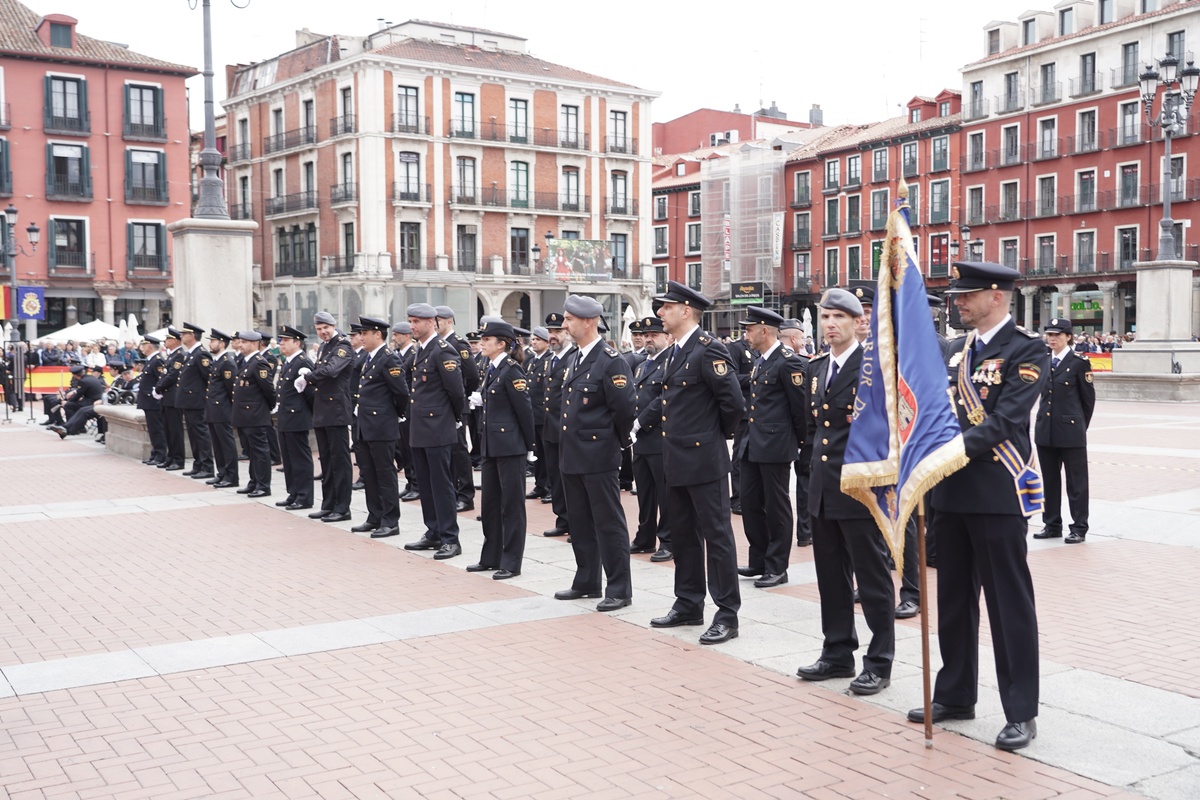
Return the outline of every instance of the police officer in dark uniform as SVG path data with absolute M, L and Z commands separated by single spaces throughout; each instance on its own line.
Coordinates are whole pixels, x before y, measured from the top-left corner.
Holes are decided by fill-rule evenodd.
M 211 356 L 201 341 L 205 328 L 186 322 L 180 327 L 182 347 L 186 352 L 178 377 L 175 394 L 176 405 L 182 412 L 193 459 L 192 469 L 182 473 L 195 479 L 209 479 L 214 477 L 212 448 L 207 426 L 204 420 L 207 385 L 211 364 Z
M 957 281 L 948 291 L 969 334 L 951 342 L 948 369 L 968 464 L 932 489 L 939 565 L 937 572 L 938 630 L 943 666 L 938 674 L 933 695 L 932 721 L 973 718 L 978 691 L 978 597 L 982 586 L 990 621 L 1000 697 L 1007 723 L 995 740 L 998 749 L 1013 750 L 1027 746 L 1035 736 L 1039 697 L 1039 665 L 1037 623 L 1032 579 L 1027 564 L 1027 515 L 1036 509 L 1020 500 L 1033 485 L 1029 468 L 1031 449 L 1028 420 L 1050 368 L 1046 346 L 1036 334 L 1016 327 L 1009 311 L 1018 270 L 988 262 L 954 262 Z M 924 722 L 923 708 L 908 712 L 910 721 Z
M 397 475 L 394 464 L 396 447 L 399 439 L 399 417 L 408 410 L 410 392 L 399 358 L 386 346 L 390 325 L 387 321 L 368 317 L 360 317 L 365 355 L 357 380 L 355 422 L 357 433 L 358 461 L 366 495 L 367 519 L 350 529 L 355 532 L 370 532 L 371 538 L 382 538 L 397 535 L 400 513 Z
M 550 355 L 545 374 L 545 420 L 543 426 L 543 444 L 545 451 L 549 498 L 556 520 L 553 528 L 544 532 L 544 536 L 553 537 L 566 536 L 569 530 L 566 498 L 562 483 L 560 451 L 563 380 L 570 360 L 575 357 L 576 351 L 563 325 L 563 314 L 555 312 L 547 315 L 545 321 L 550 343 Z
M 350 382 L 352 378 L 353 355 L 349 337 L 337 330 L 336 318 L 323 310 L 314 316 L 316 331 L 322 343 L 318 351 L 316 362 L 311 371 L 301 368 L 297 380 L 293 382 L 297 391 L 303 392 L 310 382 L 313 386 L 313 423 L 321 468 L 322 502 L 320 510 L 309 514 L 310 518 L 331 522 L 347 521 L 351 518 L 349 507 L 353 474 L 350 456 L 348 430 L 352 417 Z
M 793 514 L 789 489 L 792 467 L 804 434 L 808 414 L 804 404 L 804 372 L 800 357 L 779 342 L 779 327 L 785 322 L 782 316 L 766 308 L 750 306 L 740 324 L 745 328 L 742 339 L 757 354 L 750 376 L 751 398 L 746 430 L 740 442 L 735 445 L 734 458 L 741 460 L 741 492 L 745 535 L 750 545 L 748 567 L 737 570 L 745 577 L 759 576 L 753 585 L 762 589 L 786 583 L 793 528 Z
M 165 364 L 165 371 L 155 386 L 154 395 L 161 403 L 166 439 L 167 456 L 161 468 L 169 471 L 184 470 L 184 418 L 182 409 L 177 405 L 177 384 L 187 354 L 181 345 L 181 332 L 173 327 L 168 327 L 165 339 L 167 353 L 164 358 Z
M 707 297 L 678 282 L 670 281 L 657 312 L 666 332 L 676 338 L 674 348 L 669 348 L 662 395 L 663 459 L 675 560 L 675 603 L 666 615 L 650 620 L 652 628 L 703 624 L 706 573 L 710 593 L 718 609 L 712 623 L 699 640 L 701 644 L 716 644 L 737 637 L 740 603 L 734 535 L 730 521 L 729 456 L 726 440 L 732 437 L 745 409 L 739 382 L 724 345 L 699 327 L 702 312 L 713 304 Z
M 210 367 L 206 391 L 206 402 L 204 416 L 213 450 L 215 477 L 205 482 L 217 488 L 229 488 L 239 486 L 238 450 L 232 427 L 233 392 L 239 370 L 233 352 L 226 349 L 232 340 L 231 336 L 213 328 L 209 336 Z
M 1066 471 L 1066 489 L 1072 520 L 1066 543 L 1083 543 L 1088 530 L 1089 489 L 1086 433 L 1095 408 L 1095 389 L 1089 360 L 1077 354 L 1072 346 L 1073 326 L 1068 319 L 1052 319 L 1043 329 L 1050 348 L 1051 358 L 1050 376 L 1044 385 L 1036 418 L 1034 439 L 1044 479 L 1045 505 L 1043 514 L 1044 530 L 1033 535 L 1036 540 L 1062 537 L 1062 470 Z
M 549 346 L 549 331 L 543 326 L 536 326 L 532 329 L 530 349 L 532 354 L 523 365 L 529 380 L 529 394 L 535 431 L 535 437 L 533 449 L 536 459 L 533 464 L 534 487 L 524 496 L 528 499 L 539 499 L 549 496 L 549 491 L 543 431 L 545 419 L 546 377 L 551 357 Z
M 259 344 L 263 335 L 254 329 L 235 333 L 244 361 L 234 387 L 231 423 L 246 434 L 249 453 L 249 480 L 246 487 L 236 490 L 240 494 L 245 494 L 253 498 L 269 496 L 271 485 L 271 465 L 268 438 L 272 429 L 271 413 L 277 399 L 274 383 L 274 368 L 259 352 Z
M 277 355 L 270 348 L 272 337 L 270 331 L 260 331 L 259 352 L 260 356 L 270 364 L 274 375 L 278 376 L 280 369 L 280 361 Z M 271 464 L 279 467 L 282 463 L 280 443 L 278 433 L 273 422 L 272 428 L 268 433 L 268 442 Z
M 367 358 L 368 354 L 364 347 L 362 338 L 363 328 L 361 322 L 351 322 L 349 335 L 354 354 L 354 359 L 351 365 L 352 377 L 349 385 L 351 409 L 357 404 L 358 377 Z M 352 482 L 351 490 L 362 490 L 366 487 L 361 476 L 361 466 L 359 460 L 360 451 L 357 440 L 357 425 L 353 419 L 350 426 L 350 447 L 354 465 L 359 468 L 358 473 L 359 477 Z
M 470 440 L 469 455 L 471 464 L 473 469 L 479 469 L 481 463 L 479 416 L 474 402 L 469 402 L 464 417 L 464 425 Z M 465 339 L 471 352 L 471 358 L 474 363 L 477 374 L 482 376 L 487 366 L 487 360 L 479 350 L 480 335 L 475 330 L 467 333 Z M 479 403 L 481 408 L 482 397 L 478 395 L 472 395 Z
M 166 463 L 166 436 L 161 405 L 161 401 L 153 396 L 158 381 L 162 378 L 166 371 L 165 363 L 159 351 L 161 340 L 151 335 L 145 335 L 139 347 L 144 360 L 138 387 L 136 407 L 144 412 L 151 449 L 149 456 L 143 463 L 157 467 Z
M 96 416 L 95 405 L 103 402 L 107 387 L 103 378 L 91 373 L 84 367 L 76 365 L 71 368 L 71 372 L 78 375 L 78 381 L 74 388 L 71 398 L 73 402 L 69 404 L 70 414 L 64 426 L 56 425 L 47 426 L 49 430 L 56 432 L 62 438 L 71 435 L 77 435 L 84 432 L 88 420 Z
M 312 428 L 312 410 L 315 387 L 306 382 L 304 392 L 296 391 L 296 381 L 302 369 L 312 370 L 313 366 L 304 351 L 305 333 L 293 327 L 281 326 L 277 337 L 283 361 L 277 382 L 278 404 L 277 423 L 287 498 L 275 504 L 289 510 L 300 510 L 312 508 L 314 495 L 314 468 L 309 433 Z
M 808 512 L 808 488 L 810 479 L 812 455 L 812 446 L 806 437 L 806 426 L 797 432 L 802 436 L 798 456 L 794 462 L 795 484 L 794 501 L 796 528 L 796 546 L 801 547 L 812 546 L 811 518 Z M 809 386 L 808 373 L 810 359 L 804 355 L 802 326 L 798 318 L 787 318 L 780 327 L 780 338 L 800 357 L 803 373 L 803 407 L 809 410 L 811 399 L 807 391 Z
M 640 320 L 633 320 L 630 324 L 630 332 L 631 340 L 637 341 L 637 347 L 620 355 L 627 362 L 631 375 L 636 374 L 637 366 L 646 359 L 646 355 L 641 346 L 642 333 Z M 632 463 L 633 455 L 632 446 L 622 451 L 622 458 L 620 472 L 620 488 L 624 491 L 634 491 L 634 475 Z
M 798 669 L 797 675 L 808 682 L 840 677 L 854 677 L 849 687 L 856 695 L 874 695 L 889 685 L 895 651 L 894 590 L 886 559 L 878 541 L 882 536 L 867 507 L 841 490 L 841 470 L 849 437 L 863 351 L 855 334 L 864 311 L 858 298 L 844 289 L 829 289 L 820 302 L 820 326 L 831 351 L 810 361 L 808 373 L 811 414 L 806 436 L 814 445 L 809 490 L 809 512 L 812 517 L 814 559 L 821 602 L 823 645 L 818 661 Z M 857 578 L 864 616 L 872 635 L 863 659 L 863 668 L 856 678 L 855 653 L 859 645 L 855 625 L 852 574 Z
M 407 308 L 408 321 L 419 347 L 413 365 L 409 415 L 410 437 L 419 489 L 425 532 L 421 539 L 404 545 L 406 550 L 436 550 L 435 559 L 444 560 L 460 555 L 459 528 L 455 508 L 455 494 L 451 450 L 458 442 L 466 400 L 463 382 L 461 354 L 437 334 L 437 311 L 430 304 L 416 303 Z
M 620 497 L 619 474 L 622 450 L 628 446 L 634 418 L 633 385 L 628 365 L 616 350 L 605 345 L 598 329 L 603 306 L 592 297 L 573 295 L 567 298 L 564 308 L 564 324 L 579 348 L 576 356 L 570 359 L 563 380 L 560 450 L 560 470 L 566 498 L 571 541 L 577 568 L 571 588 L 557 592 L 555 598 L 565 600 L 601 596 L 601 568 L 608 581 L 597 611 L 613 611 L 630 605 L 632 595 L 628 529 Z
M 745 409 L 742 420 L 739 424 L 733 438 L 733 449 L 736 454 L 740 448 L 748 426 L 749 408 L 751 404 L 750 373 L 754 362 L 758 354 L 753 351 L 749 343 L 742 337 L 730 342 L 726 347 L 729 353 L 729 359 L 734 368 L 742 392 Z M 742 515 L 741 488 L 741 459 L 735 456 L 731 464 L 731 513 Z
M 405 502 L 419 499 L 410 443 L 410 425 L 406 407 L 400 415 L 396 463 L 399 470 L 403 471 L 406 483 L 400 492 L 400 501 Z M 406 320 L 392 325 L 392 346 L 404 374 L 406 384 L 411 388 L 413 362 L 415 355 L 415 348 L 412 342 L 412 328 Z
M 454 331 L 455 318 L 453 309 L 447 306 L 436 306 L 438 334 L 460 357 L 460 372 L 465 393 L 469 396 L 480 388 L 480 377 L 469 347 Z M 453 471 L 455 482 L 456 501 L 455 508 L 456 512 L 462 512 L 474 509 L 474 478 L 466 442 L 467 431 L 464 425 L 457 430 L 457 442 L 452 448 Z
M 639 363 L 634 374 L 635 408 L 633 466 L 639 508 L 638 527 L 630 548 L 630 553 L 650 553 L 652 562 L 668 561 L 673 558 L 662 451 L 663 445 L 661 428 L 662 412 L 661 398 L 666 362 L 667 336 L 663 330 L 662 321 L 656 317 L 648 317 L 640 321 L 638 329 L 644 344 L 645 359 Z
M 514 345 L 517 336 L 514 327 L 502 321 L 487 321 L 480 330 L 480 347 L 486 363 L 481 391 L 483 403 L 479 411 L 481 435 L 481 516 L 484 540 L 479 561 L 467 567 L 467 571 L 474 572 L 495 570 L 492 579 L 505 580 L 521 574 L 526 533 L 526 510 L 523 497 L 526 462 L 534 447 L 534 427 L 531 404 L 528 392 L 529 379 L 522 366 L 523 351 Z

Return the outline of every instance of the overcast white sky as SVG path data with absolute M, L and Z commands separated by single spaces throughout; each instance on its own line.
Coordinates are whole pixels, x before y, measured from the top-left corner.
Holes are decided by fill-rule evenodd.
M 945 87 L 961 88 L 960 66 L 983 56 L 983 27 L 993 19 L 1013 20 L 1028 8 L 1052 9 L 1052 0 L 997 0 L 978 6 L 958 0 L 807 2 L 764 0 L 748 4 L 617 0 L 580 4 L 534 0 L 448 0 L 435 4 L 415 4 L 381 0 L 237 0 L 240 10 L 229 0 L 212 0 L 216 100 L 224 97 L 224 65 L 268 59 L 295 46 L 295 30 L 306 27 L 316 32 L 364 35 L 376 29 L 379 16 L 396 23 L 414 17 L 490 29 L 525 37 L 530 54 L 661 93 L 653 108 L 654 121 L 665 121 L 700 107 L 750 111 L 774 101 L 794 120 L 805 120 L 812 103 L 823 106 L 826 124 L 873 121 L 903 114 L 902 106 L 915 94 L 933 95 Z M 36 13 L 66 13 L 79 19 L 83 34 L 126 44 L 137 52 L 203 68 L 202 15 L 198 0 L 24 0 Z M 202 127 L 202 78 L 191 80 L 192 128 Z

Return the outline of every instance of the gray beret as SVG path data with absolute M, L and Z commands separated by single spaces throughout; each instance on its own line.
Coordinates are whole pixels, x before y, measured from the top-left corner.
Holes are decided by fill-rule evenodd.
M 544 326 L 535 326 L 532 330 L 532 335 L 544 341 L 549 341 L 549 332 Z
M 234 337 L 245 341 L 258 342 L 262 340 L 262 335 L 260 332 L 253 330 L 248 330 L 244 331 L 239 331 L 235 332 Z
M 596 300 L 590 297 L 579 295 L 571 295 L 567 299 L 564 305 L 564 311 L 576 317 L 583 318 L 595 318 L 600 317 L 603 311 L 603 306 Z
M 392 327 L 392 332 L 402 334 L 411 335 L 412 331 L 411 326 L 408 322 L 397 322 Z
M 336 327 L 337 323 L 335 317 L 328 312 L 324 311 L 321 311 L 314 315 L 314 324 L 328 324 Z
M 833 288 L 826 291 L 819 304 L 821 308 L 843 311 L 853 317 L 860 317 L 864 314 L 862 303 L 850 292 L 844 289 Z
M 455 313 L 450 307 L 442 305 L 435 308 L 436 316 L 440 318 L 451 319 L 455 319 Z
M 438 315 L 436 309 L 432 306 L 426 303 L 415 303 L 408 306 L 406 312 L 406 316 L 422 319 L 435 319 Z
M 479 324 L 481 329 L 486 323 L 494 323 L 505 322 L 501 316 L 489 315 L 485 315 L 479 318 Z

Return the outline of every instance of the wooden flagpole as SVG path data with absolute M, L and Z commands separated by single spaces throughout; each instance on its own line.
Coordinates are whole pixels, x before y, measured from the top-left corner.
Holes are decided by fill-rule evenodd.
M 930 749 L 933 745 L 933 736 L 929 634 L 928 595 L 928 585 L 926 559 L 925 516 L 925 497 L 919 500 L 917 527 L 917 556 L 919 564 L 919 597 L 921 628 L 922 666 L 925 746 Z

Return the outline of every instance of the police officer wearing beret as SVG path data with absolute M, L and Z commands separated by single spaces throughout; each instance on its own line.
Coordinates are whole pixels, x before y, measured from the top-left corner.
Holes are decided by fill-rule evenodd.
M 521 574 L 526 533 L 526 510 L 524 502 L 525 463 L 534 446 L 534 427 L 531 404 L 528 392 L 529 378 L 522 366 L 523 350 L 514 344 L 517 334 L 512 326 L 502 321 L 488 321 L 480 329 L 480 350 L 486 361 L 481 391 L 483 403 L 479 411 L 481 464 L 481 517 L 484 539 L 479 561 L 465 569 L 470 572 L 493 571 L 493 580 L 505 580 Z
M 253 498 L 269 496 L 271 487 L 271 466 L 268 436 L 273 432 L 271 414 L 277 398 L 274 383 L 275 369 L 259 352 L 260 332 L 249 330 L 235 333 L 244 361 L 234 387 L 232 419 L 233 425 L 245 433 L 249 452 L 249 480 L 246 487 L 237 490 L 239 494 L 246 494 Z
M 646 358 L 638 364 L 634 374 L 635 409 L 633 456 L 633 472 L 636 484 L 639 510 L 637 530 L 630 547 L 630 553 L 650 553 L 652 562 L 669 561 L 674 557 L 667 503 L 667 491 L 663 466 L 662 408 L 661 399 L 667 356 L 668 338 L 658 317 L 648 317 L 640 321 L 639 333 Z
M 544 532 L 544 536 L 551 537 L 566 536 L 569 530 L 567 504 L 562 482 L 560 450 L 563 383 L 568 365 L 577 353 L 569 334 L 564 327 L 563 314 L 555 312 L 547 315 L 545 323 L 548 332 L 551 352 L 545 375 L 545 421 L 543 427 L 543 443 L 546 455 L 549 498 L 555 517 L 555 527 Z
M 146 335 L 140 344 L 139 349 L 144 360 L 137 394 L 136 407 L 144 412 L 151 449 L 149 456 L 143 463 L 157 467 L 166 463 L 166 435 L 161 405 L 161 401 L 153 396 L 157 383 L 166 372 L 165 362 L 160 352 L 161 340 L 151 335 Z
M 308 515 L 331 523 L 351 519 L 349 508 L 353 475 L 349 447 L 348 428 L 352 419 L 350 382 L 352 378 L 353 353 L 349 338 L 338 330 L 336 320 L 330 313 L 322 311 L 314 316 L 316 332 L 322 343 L 311 371 L 301 367 L 298 377 L 293 383 L 297 391 L 304 392 L 310 383 L 313 387 L 313 425 L 321 468 L 322 503 L 320 510 Z
M 531 332 L 530 349 L 533 355 L 525 360 L 524 367 L 529 379 L 529 394 L 535 430 L 534 453 L 537 460 L 533 464 L 534 487 L 526 494 L 526 499 L 539 499 L 549 496 L 549 490 L 543 434 L 545 414 L 546 376 L 551 357 L 549 331 L 543 326 L 535 326 Z
M 454 310 L 447 306 L 437 306 L 435 310 L 437 314 L 437 329 L 439 337 L 453 349 L 460 359 L 460 374 L 466 395 L 476 392 L 480 386 L 480 376 L 469 347 L 454 331 L 455 317 Z M 475 489 L 470 454 L 466 444 L 467 430 L 465 424 L 457 430 L 456 442 L 452 447 L 452 465 L 456 496 L 455 511 L 460 512 L 473 510 Z M 464 420 L 467 409 L 463 409 Z
M 1089 360 L 1078 355 L 1072 347 L 1073 325 L 1068 319 L 1052 319 L 1043 329 L 1051 354 L 1050 375 L 1043 388 L 1036 417 L 1034 438 L 1044 481 L 1045 503 L 1043 515 L 1044 529 L 1034 535 L 1035 540 L 1062 537 L 1062 470 L 1066 471 L 1066 489 L 1072 520 L 1066 543 L 1083 543 L 1088 530 L 1089 489 L 1086 433 L 1095 407 L 1095 389 Z
M 211 329 L 209 337 L 210 362 L 204 416 L 213 450 L 215 476 L 206 482 L 217 488 L 228 488 L 239 486 L 238 452 L 232 426 L 233 393 L 237 375 L 240 370 L 231 351 L 226 349 L 232 340 L 232 336 L 216 329 Z
M 633 387 L 628 365 L 616 350 L 605 345 L 598 330 L 603 306 L 593 298 L 572 294 L 564 304 L 564 322 L 579 351 L 569 362 L 563 380 L 563 402 L 561 418 L 560 467 L 577 570 L 571 588 L 557 592 L 555 598 L 565 600 L 601 596 L 601 567 L 608 581 L 597 611 L 614 611 L 629 605 L 632 597 L 628 529 L 620 498 L 619 475 L 622 450 L 629 445 L 634 416 Z
M 167 456 L 162 468 L 169 471 L 183 470 L 185 457 L 184 442 L 184 417 L 182 409 L 177 405 L 177 384 L 187 354 L 181 345 L 181 333 L 176 327 L 168 327 L 165 339 L 167 352 L 164 358 L 165 364 L 165 371 L 155 386 L 154 396 L 161 401 L 166 439 Z
M 779 342 L 779 328 L 785 320 L 771 309 L 751 306 L 741 324 L 744 328 L 744 339 L 757 355 L 750 376 L 751 397 L 746 429 L 741 441 L 735 444 L 734 458 L 741 461 L 741 498 L 743 502 L 743 526 L 750 545 L 748 568 L 738 572 L 744 576 L 756 575 L 755 587 L 768 588 L 786 583 L 793 528 L 793 514 L 789 489 L 792 465 L 804 436 L 808 413 L 804 403 L 804 369 L 799 357 Z
M 881 535 L 866 506 L 841 491 L 841 470 L 851 425 L 863 351 L 855 334 L 864 311 L 858 297 L 843 289 L 829 289 L 820 302 L 820 324 L 831 351 L 810 361 L 808 375 L 811 412 L 806 436 L 812 443 L 812 462 L 808 501 L 812 523 L 814 559 L 821 602 L 823 645 L 818 661 L 798 669 L 798 676 L 811 682 L 841 677 L 855 677 L 848 688 L 859 695 L 874 695 L 889 685 L 895 648 L 893 584 L 880 542 Z M 855 653 L 859 645 L 855 625 L 852 574 L 857 578 L 864 616 L 872 635 L 863 659 L 863 670 L 856 678 Z
M 408 409 L 410 392 L 400 360 L 386 345 L 390 329 L 389 322 L 375 318 L 360 317 L 365 357 L 357 377 L 355 419 L 358 462 L 366 495 L 367 517 L 364 522 L 351 528 L 354 532 L 370 532 L 371 538 L 383 538 L 397 534 L 400 512 L 397 474 L 394 466 L 396 446 L 399 439 L 399 419 Z
M 1035 736 L 1039 697 L 1038 635 L 1033 586 L 1027 563 L 1027 523 L 1016 476 L 1026 476 L 1032 448 L 1029 436 L 1029 417 L 1049 371 L 1049 357 L 1038 335 L 1015 326 L 1009 311 L 1018 271 L 1002 265 L 984 262 L 954 262 L 957 281 L 948 291 L 969 334 L 951 342 L 948 371 L 969 464 L 942 480 L 932 491 L 938 549 L 937 589 L 939 641 L 943 663 L 933 693 L 932 721 L 973 718 L 978 691 L 978 597 L 982 586 L 990 622 L 1000 698 L 1007 722 L 994 743 L 998 749 L 1014 750 L 1027 746 Z M 923 708 L 908 712 L 910 721 L 924 722 Z
M 305 333 L 291 326 L 281 326 L 277 334 L 282 361 L 279 371 L 277 425 L 287 497 L 275 504 L 289 510 L 312 509 L 314 497 L 314 467 L 309 437 L 312 426 L 312 412 L 315 387 L 306 383 L 304 391 L 297 391 L 296 382 L 302 369 L 312 370 L 313 365 L 304 352 Z
M 187 430 L 188 440 L 193 458 L 192 470 L 182 473 L 195 479 L 209 479 L 214 477 L 212 447 L 204 417 L 207 383 L 211 365 L 211 356 L 200 340 L 205 329 L 191 323 L 183 323 L 181 329 L 181 343 L 186 352 L 179 373 L 175 396 L 176 405 L 182 411 Z
M 408 321 L 419 346 L 413 365 L 409 415 L 410 439 L 426 531 L 421 539 L 404 545 L 406 550 L 436 550 L 434 559 L 445 560 L 461 554 L 451 453 L 459 438 L 458 434 L 466 404 L 460 354 L 437 334 L 437 311 L 426 303 L 414 303 L 407 308 Z
M 724 345 L 699 327 L 702 312 L 713 304 L 707 297 L 678 282 L 668 281 L 668 291 L 655 300 L 662 304 L 657 313 L 666 332 L 674 336 L 675 346 L 668 349 L 661 401 L 664 469 L 675 561 L 675 603 L 666 615 L 651 620 L 651 627 L 703 625 L 706 572 L 709 590 L 718 609 L 711 626 L 700 636 L 700 644 L 716 644 L 737 637 L 740 603 L 734 535 L 730 521 L 729 452 L 726 443 L 743 417 L 744 403 L 737 377 Z

